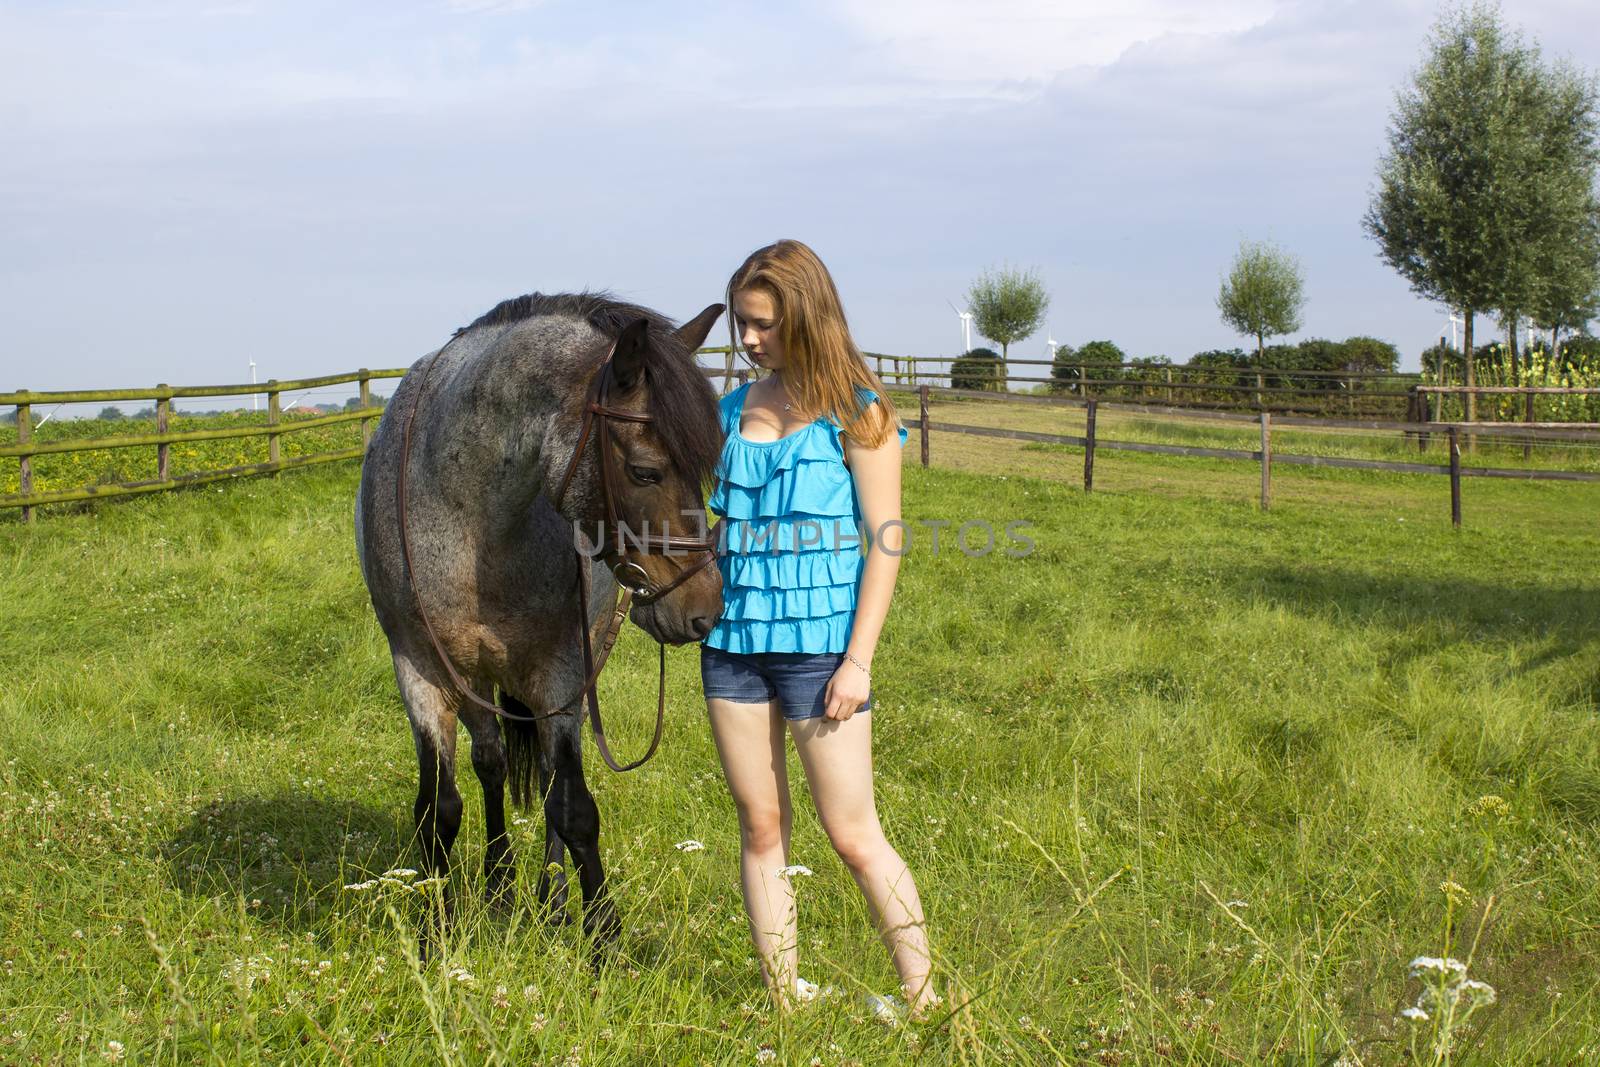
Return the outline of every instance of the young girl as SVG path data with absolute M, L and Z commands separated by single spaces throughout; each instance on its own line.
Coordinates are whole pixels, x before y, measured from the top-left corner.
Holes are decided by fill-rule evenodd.
M 816 987 L 797 976 L 796 914 L 788 867 L 791 812 L 785 760 L 785 730 L 792 736 L 823 827 L 865 897 L 915 1018 L 935 1002 L 922 909 L 913 877 L 880 828 L 873 795 L 870 674 L 876 645 L 892 599 L 903 543 L 900 466 L 906 431 L 851 338 L 833 279 L 813 251 L 799 241 L 783 240 L 758 250 L 735 272 L 729 284 L 730 325 L 755 365 L 769 372 L 721 400 L 725 443 L 709 507 L 725 520 L 719 558 L 724 584 L 724 612 L 702 645 L 702 677 L 713 736 L 740 822 L 742 895 L 764 980 L 783 1010 L 816 994 Z M 897 1002 L 875 998 L 873 1008 L 883 1015 L 899 1011 Z

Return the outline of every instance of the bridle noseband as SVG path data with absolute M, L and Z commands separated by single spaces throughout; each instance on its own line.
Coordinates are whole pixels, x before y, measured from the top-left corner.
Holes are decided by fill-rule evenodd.
M 647 536 L 634 546 L 645 554 L 701 553 L 699 559 L 681 568 L 666 585 L 654 585 L 644 567 L 630 558 L 620 535 L 610 539 L 605 532 L 620 530 L 612 457 L 611 418 L 644 423 L 653 421 L 651 414 L 615 409 L 606 403 L 615 376 L 613 358 L 617 342 L 613 341 L 590 381 L 577 443 L 552 503 L 558 512 L 596 424 L 598 428 L 598 461 L 604 519 L 596 552 L 610 568 L 619 590 L 597 657 L 593 647 L 589 623 L 588 591 L 591 581 L 590 556 L 574 544 L 578 573 L 579 628 L 581 635 L 585 680 L 580 698 L 579 725 L 588 714 L 599 752 L 610 769 L 620 772 L 634 769 L 653 757 L 659 745 L 664 727 L 665 645 L 659 643 L 658 707 L 653 737 L 646 752 L 639 759 L 619 766 L 605 739 L 597 692 L 598 676 L 610 654 L 632 602 L 651 605 L 714 561 L 718 526 L 704 536 L 672 535 Z M 402 456 L 397 489 L 397 502 L 403 557 L 416 605 L 434 649 L 454 685 L 473 704 L 509 721 L 534 722 L 567 712 L 558 708 L 530 716 L 516 715 L 479 697 L 458 673 L 440 643 L 416 587 L 409 543 L 406 502 L 411 430 L 421 394 L 439 357 L 449 347 L 448 343 L 431 357 L 412 397 L 403 426 Z

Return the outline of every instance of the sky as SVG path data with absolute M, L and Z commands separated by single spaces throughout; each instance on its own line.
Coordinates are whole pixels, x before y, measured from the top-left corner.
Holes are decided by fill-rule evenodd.
M 1444 310 L 1413 295 L 1361 229 L 1395 93 L 1415 69 L 1438 5 L 1410 2 L 1112 0 L 817 0 L 802 4 L 485 0 L 335 4 L 238 0 L 0 4 L 0 389 L 77 389 L 248 381 L 252 359 L 262 381 L 408 364 L 501 299 L 527 292 L 603 288 L 683 321 L 720 298 L 727 277 L 749 251 L 781 236 L 807 241 L 831 267 L 859 346 L 870 351 L 952 356 L 962 343 L 956 304 L 979 271 L 1002 265 L 1037 269 L 1052 297 L 1046 327 L 1011 353 L 1044 359 L 1046 343 L 1112 339 L 1133 357 L 1248 345 L 1218 319 L 1218 281 L 1242 239 L 1273 241 L 1300 260 L 1308 299 L 1299 338 L 1374 334 L 1398 345 L 1406 367 L 1448 327 Z M 1592 72 L 1600 65 L 1600 4 L 1537 0 L 1504 6 L 1503 15 L 1546 49 Z

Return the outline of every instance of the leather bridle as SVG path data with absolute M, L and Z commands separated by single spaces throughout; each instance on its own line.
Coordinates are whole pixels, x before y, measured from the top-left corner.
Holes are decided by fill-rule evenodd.
M 623 772 L 639 767 L 656 753 L 664 730 L 665 645 L 659 643 L 658 705 L 653 736 L 646 752 L 637 760 L 619 766 L 606 743 L 596 685 L 632 603 L 650 604 L 665 596 L 713 561 L 718 531 L 716 526 L 705 536 L 671 535 L 648 536 L 632 540 L 634 548 L 646 554 L 700 553 L 699 559 L 683 567 L 666 585 L 655 586 L 643 566 L 628 557 L 628 543 L 618 532 L 621 525 L 616 502 L 616 473 L 612 468 L 612 438 L 609 419 L 646 423 L 654 419 L 650 414 L 611 408 L 607 402 L 615 375 L 613 359 L 617 342 L 613 340 L 590 381 L 577 443 L 552 503 L 558 512 L 595 427 L 604 521 L 594 553 L 608 565 L 618 585 L 617 598 L 597 655 L 593 647 L 589 622 L 588 592 L 591 579 L 590 555 L 574 544 L 578 573 L 578 605 L 585 680 L 580 699 L 579 722 L 588 714 L 599 753 L 612 771 Z M 412 592 L 430 642 L 454 685 L 471 703 L 506 720 L 531 723 L 567 712 L 561 707 L 530 716 L 514 714 L 478 696 L 457 671 L 440 644 L 415 583 L 409 540 L 406 502 L 412 426 L 421 394 L 447 344 L 431 357 L 413 394 L 403 425 L 402 453 L 397 492 L 402 551 Z

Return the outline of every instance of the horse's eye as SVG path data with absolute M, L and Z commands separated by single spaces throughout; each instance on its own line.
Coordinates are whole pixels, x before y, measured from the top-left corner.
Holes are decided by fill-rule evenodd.
M 658 469 L 629 465 L 629 471 L 634 479 L 644 484 L 658 484 L 662 481 L 661 473 Z

